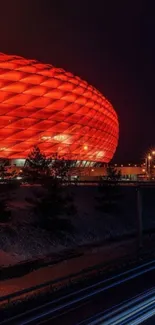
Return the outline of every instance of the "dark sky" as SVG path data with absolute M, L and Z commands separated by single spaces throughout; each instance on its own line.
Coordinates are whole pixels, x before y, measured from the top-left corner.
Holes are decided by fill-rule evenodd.
M 6 0 L 0 2 L 0 51 L 9 54 L 15 54 L 43 61 L 65 69 L 72 72 L 86 80 L 101 91 L 112 103 L 118 114 L 120 125 L 120 138 L 118 148 L 115 157 L 115 161 L 122 162 L 140 161 L 143 157 L 148 148 L 155 146 L 155 106 L 154 102 L 155 94 L 155 10 L 151 5 L 151 1 L 127 0 L 122 1 L 116 0 L 87 1 L 87 0 L 71 1 L 63 0 L 59 1 L 45 0 Z

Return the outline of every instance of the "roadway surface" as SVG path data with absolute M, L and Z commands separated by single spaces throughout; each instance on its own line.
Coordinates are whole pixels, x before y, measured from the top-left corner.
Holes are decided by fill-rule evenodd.
M 73 307 L 73 310 L 69 310 L 69 312 L 64 313 L 45 321 L 38 322 L 38 324 L 59 325 L 65 324 L 66 325 L 82 325 L 89 324 L 89 322 L 84 322 L 89 319 L 95 315 L 106 314 L 108 310 L 114 307 L 118 307 L 119 304 L 126 302 L 131 298 L 136 296 L 145 292 L 151 288 L 155 287 L 155 270 L 150 272 L 142 275 L 125 283 L 119 284 L 119 285 L 104 292 L 99 293 L 97 296 L 91 297 L 91 300 L 85 301 L 77 306 Z M 143 321 L 143 325 L 155 325 L 155 317 L 152 318 L 144 322 Z M 105 325 L 104 322 L 99 324 Z
M 20 319 L 12 319 L 8 322 L 1 322 L 0 324 L 22 325 L 47 324 L 58 325 L 62 324 L 69 325 L 94 325 L 98 324 L 107 325 L 113 325 L 117 324 L 126 325 L 136 325 L 140 324 L 147 325 L 155 325 L 155 262 L 153 261 L 149 263 L 145 263 L 143 266 L 135 267 L 128 272 L 123 272 L 119 275 L 114 276 L 107 280 L 103 280 L 87 287 L 67 295 L 38 308 L 30 312 L 23 314 Z M 140 320 L 141 321 L 137 322 L 137 313 Z
M 154 325 L 155 323 L 155 317 L 151 317 L 150 319 L 142 323 L 144 324 L 141 325 Z

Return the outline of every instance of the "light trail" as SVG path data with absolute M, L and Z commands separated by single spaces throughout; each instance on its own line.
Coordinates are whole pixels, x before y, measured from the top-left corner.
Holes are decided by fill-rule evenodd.
M 136 325 L 140 324 L 145 321 L 151 317 L 155 315 L 155 289 L 151 289 L 143 294 L 131 299 L 124 302 L 119 305 L 112 308 L 102 313 L 97 314 L 94 316 L 88 319 L 77 324 L 78 325 Z
M 45 318 L 51 316 L 55 317 L 55 314 L 59 314 L 64 313 L 64 310 L 69 310 L 80 303 L 82 303 L 87 300 L 92 298 L 97 295 L 117 286 L 151 271 L 155 270 L 155 261 L 144 263 L 144 264 L 140 266 L 132 268 L 132 269 L 121 273 L 117 275 L 96 283 L 87 287 L 72 293 L 64 296 L 34 309 L 21 314 L 17 316 L 13 317 L 8 320 L 0 322 L 2 324 L 12 324 L 15 320 L 17 325 L 25 325 L 30 324 L 35 321 L 40 321 Z M 150 290 L 155 296 L 155 289 Z M 103 325 L 107 325 L 111 324 L 114 325 L 114 321 L 113 323 L 105 324 Z M 149 291 L 148 295 L 152 294 Z M 97 324 L 96 322 L 91 324 Z M 110 317 L 113 315 L 111 313 Z M 145 300 L 145 295 L 144 298 Z

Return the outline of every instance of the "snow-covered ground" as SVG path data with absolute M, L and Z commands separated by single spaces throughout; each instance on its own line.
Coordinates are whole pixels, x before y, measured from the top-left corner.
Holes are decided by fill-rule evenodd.
M 8 253 L 3 250 L 0 249 L 0 266 L 7 266 L 15 264 L 19 262 L 20 261 L 20 257 L 15 254 L 12 252 Z
M 53 236 L 49 232 L 38 227 L 35 219 L 31 212 L 31 205 L 26 202 L 26 197 L 33 197 L 34 187 L 23 187 L 16 189 L 12 195 L 12 199 L 10 202 L 10 207 L 12 211 L 12 221 L 7 224 L 0 224 L 0 265 L 6 265 L 13 264 L 17 262 L 45 255 L 59 252 L 68 247 L 70 248 L 74 248 L 79 245 L 83 245 L 94 242 L 103 241 L 123 235 L 135 232 L 136 228 L 136 194 L 134 188 L 125 190 L 127 192 L 122 196 L 121 207 L 121 211 L 119 215 L 109 215 L 98 211 L 95 207 L 97 203 L 95 197 L 98 196 L 98 188 L 89 186 L 87 187 L 82 186 L 78 187 L 76 186 L 69 189 L 73 195 L 76 207 L 77 207 L 77 215 L 70 217 L 74 228 L 72 235 L 65 235 L 62 240 L 58 239 Z M 152 220 L 150 224 L 155 224 L 152 214 L 149 220 Z M 149 228 L 149 223 L 145 226 Z
M 87 249 L 84 254 L 84 255 L 79 257 L 75 257 L 71 259 L 61 261 L 60 263 L 40 268 L 22 276 L 5 280 L 0 281 L 0 296 L 2 296 L 16 292 L 42 283 L 66 276 L 79 272 L 87 268 L 104 262 L 105 264 L 110 262 L 110 261 L 125 257 L 128 254 L 134 254 L 135 250 L 135 244 L 133 240 L 128 240 L 123 243 L 117 243 L 103 247 L 97 250 L 95 249 Z

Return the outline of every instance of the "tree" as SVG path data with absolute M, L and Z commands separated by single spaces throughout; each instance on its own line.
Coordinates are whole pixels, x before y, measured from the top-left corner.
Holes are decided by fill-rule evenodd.
M 0 158 L 0 179 L 3 180 L 5 179 L 5 181 L 9 181 L 11 179 L 15 179 L 17 177 L 17 173 L 16 170 L 10 170 L 9 160 L 4 158 Z
M 58 178 L 62 181 L 61 182 L 69 180 L 70 174 L 71 165 L 71 161 L 70 160 L 66 160 L 63 158 L 59 157 L 57 153 L 56 154 L 52 156 L 51 172 L 50 173 L 53 178 Z
M 67 216 L 76 214 L 76 209 L 74 205 L 73 200 L 72 194 L 69 193 L 69 187 L 63 182 L 69 178 L 71 163 L 60 157 L 56 154 L 51 157 L 48 161 L 45 156 L 39 150 L 35 148 L 35 151 L 28 157 L 27 162 L 30 171 L 37 171 L 36 177 L 40 177 L 42 187 L 39 190 L 35 188 L 34 198 L 27 198 L 27 201 L 32 204 L 32 211 L 36 216 L 38 220 L 39 225 L 44 228 L 51 231 L 53 234 L 60 233 L 63 231 L 71 231 L 72 225 L 70 221 Z
M 120 212 L 120 200 L 122 197 L 122 195 L 119 184 L 117 181 L 119 181 L 121 177 L 121 172 L 109 165 L 107 168 L 107 175 L 106 180 L 102 178 L 100 179 L 99 186 L 99 196 L 96 197 L 97 203 L 97 209 L 107 213 L 115 213 L 115 214 Z
M 6 193 L 0 193 L 0 221 L 1 223 L 8 222 L 11 218 L 11 211 L 9 210 L 8 201 L 8 196 L 7 198 Z
M 0 158 L 0 178 L 3 179 L 7 177 L 8 175 L 8 167 L 9 163 L 8 159 Z
M 9 181 L 2 184 L 0 184 L 0 222 L 7 222 L 11 220 L 11 214 L 10 203 L 12 199 L 12 195 L 14 190 L 19 187 L 19 183 L 17 182 L 9 182 Z
M 70 232 L 72 229 L 72 225 L 67 216 L 73 215 L 77 212 L 74 205 L 72 196 L 67 193 L 64 188 L 58 180 L 50 178 L 48 182 L 44 186 L 43 191 L 37 192 L 34 199 L 29 200 L 33 206 L 33 211 L 37 218 L 40 226 L 50 231 L 54 235 L 55 235 L 64 231 Z
M 19 183 L 13 181 L 12 179 L 16 177 L 17 175 L 15 171 L 9 171 L 9 160 L 4 158 L 0 158 L 0 179 L 4 180 L 3 181 L 2 184 L 0 182 L 0 222 L 8 222 L 11 218 L 11 211 L 9 208 L 9 204 L 12 198 L 12 196 L 13 190 L 19 186 Z M 11 178 L 11 182 L 10 180 Z M 5 179 L 5 183 L 4 181 Z
M 119 181 L 121 178 L 121 170 L 117 170 L 117 169 L 110 165 L 108 165 L 106 170 L 107 176 L 107 180 L 114 181 Z
M 24 176 L 29 177 L 34 181 L 35 181 L 39 178 L 50 174 L 50 169 L 51 159 L 46 157 L 40 150 L 39 147 L 35 146 L 34 147 L 32 151 L 31 151 L 26 160 L 25 165 L 23 169 L 23 172 Z

